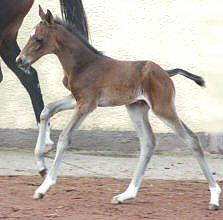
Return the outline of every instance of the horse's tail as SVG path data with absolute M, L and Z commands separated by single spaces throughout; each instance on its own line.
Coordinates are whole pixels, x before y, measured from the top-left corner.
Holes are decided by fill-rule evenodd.
M 86 16 L 84 8 L 82 2 L 82 0 L 60 0 L 61 10 L 62 16 L 65 21 L 70 24 L 75 25 L 78 31 L 88 40 L 89 40 L 89 36 L 88 25 Z
M 178 74 L 182 75 L 194 81 L 200 86 L 205 87 L 205 82 L 203 78 L 201 77 L 188 72 L 182 69 L 176 68 L 178 69 L 167 70 L 168 73 L 170 77 L 171 77 Z

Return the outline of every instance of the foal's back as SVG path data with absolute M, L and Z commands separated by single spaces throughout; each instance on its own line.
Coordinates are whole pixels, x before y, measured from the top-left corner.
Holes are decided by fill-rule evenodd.
M 167 102 L 171 102 L 174 94 L 174 86 L 169 76 L 166 71 L 156 64 L 150 61 L 120 61 L 106 57 L 102 57 L 95 66 L 96 69 L 91 73 L 94 81 L 88 81 L 89 84 L 93 84 L 90 87 L 96 91 L 97 89 L 98 102 L 98 106 L 104 107 L 108 106 L 127 105 L 135 102 L 139 100 L 145 100 L 152 106 L 156 106 L 156 100 L 158 99 L 162 100 L 163 103 Z

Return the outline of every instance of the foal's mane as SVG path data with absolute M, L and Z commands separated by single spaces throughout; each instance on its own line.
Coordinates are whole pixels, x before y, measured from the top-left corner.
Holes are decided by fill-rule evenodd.
M 58 17 L 56 17 L 55 19 L 54 17 L 54 22 L 57 24 L 61 25 L 67 30 L 74 35 L 88 48 L 93 52 L 96 54 L 101 55 L 102 55 L 104 54 L 100 51 L 99 51 L 93 47 L 83 35 L 78 30 L 75 25 L 66 23 L 66 21 L 64 21 Z

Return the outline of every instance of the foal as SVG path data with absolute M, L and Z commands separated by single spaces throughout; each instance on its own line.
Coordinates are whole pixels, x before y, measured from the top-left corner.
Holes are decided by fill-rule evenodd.
M 49 10 L 45 15 L 40 6 L 39 14 L 42 20 L 40 23 L 35 26 L 35 30 L 32 35 L 27 44 L 17 59 L 17 64 L 23 67 L 28 67 L 42 56 L 51 53 L 56 54 L 62 64 L 64 71 L 63 85 L 71 92 L 71 95 L 59 101 L 50 104 L 46 106 L 41 114 L 40 130 L 35 151 L 35 155 L 40 173 L 43 175 L 47 174 L 43 156 L 45 145 L 46 130 L 47 124 L 51 116 L 60 111 L 67 109 L 74 109 L 74 113 L 71 120 L 61 134 L 58 141 L 57 150 L 54 162 L 45 179 L 41 186 L 34 192 L 34 199 L 42 198 L 51 186 L 56 183 L 58 173 L 58 169 L 65 151 L 68 147 L 72 130 L 78 128 L 86 117 L 98 107 L 116 106 L 125 105 L 139 137 L 141 148 L 140 158 L 135 172 L 133 178 L 126 191 L 114 197 L 112 203 L 120 203 L 125 200 L 135 198 L 142 180 L 143 174 L 155 148 L 155 137 L 148 119 L 149 108 L 165 123 L 172 128 L 181 139 L 191 147 L 194 155 L 197 159 L 202 170 L 209 183 L 211 195 L 210 204 L 210 209 L 218 209 L 219 205 L 219 197 L 221 190 L 212 175 L 205 160 L 198 138 L 178 117 L 174 103 L 175 91 L 173 83 L 166 71 L 156 64 L 150 61 L 119 61 L 105 56 L 94 48 L 88 43 L 71 27 L 54 18 Z M 195 80 L 198 84 L 202 84 L 201 78 L 194 75 L 190 75 L 188 72 L 177 69 L 169 73 L 173 75 L 179 73 Z

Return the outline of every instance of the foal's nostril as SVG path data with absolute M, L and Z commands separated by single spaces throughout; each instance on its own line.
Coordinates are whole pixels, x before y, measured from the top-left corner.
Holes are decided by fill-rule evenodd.
M 16 60 L 16 62 L 18 66 L 23 64 L 21 63 L 23 62 L 21 57 L 18 57 Z
M 30 74 L 30 62 L 27 58 L 26 56 L 20 56 L 22 57 L 17 57 L 16 62 L 17 65 L 19 69 L 23 70 L 25 73 Z
M 30 66 L 30 62 L 29 61 L 25 56 L 20 56 L 22 57 L 17 57 L 16 62 L 18 67 L 23 68 L 28 68 Z

